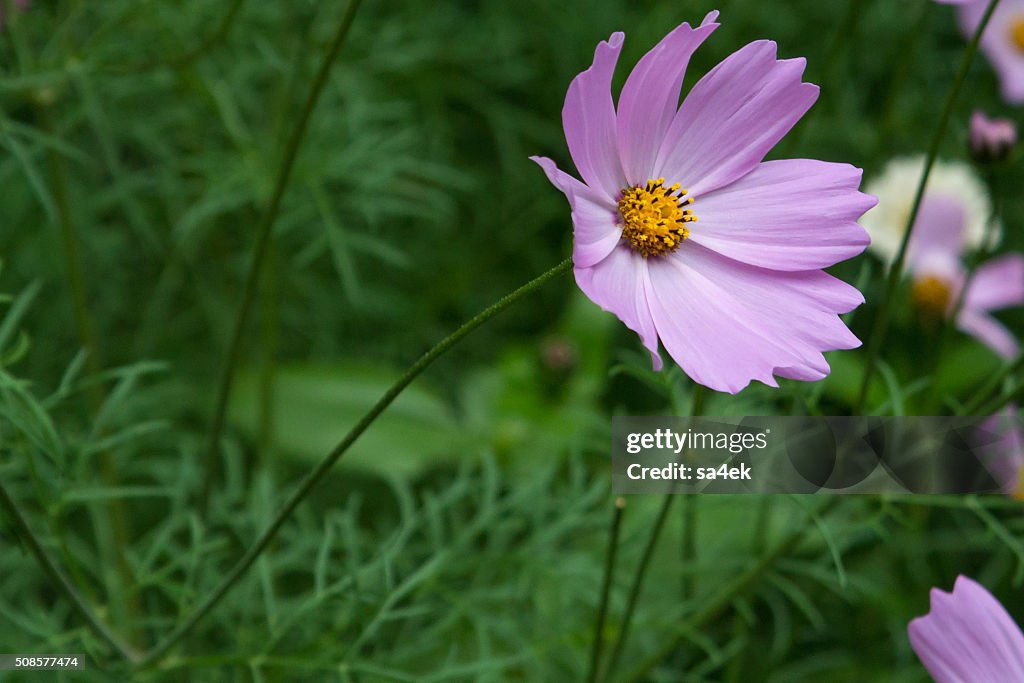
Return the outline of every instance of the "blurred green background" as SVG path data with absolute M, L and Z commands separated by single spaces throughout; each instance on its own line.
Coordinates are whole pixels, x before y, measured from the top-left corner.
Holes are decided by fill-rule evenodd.
M 203 444 L 257 226 L 271 195 L 283 149 L 345 2 L 37 0 L 24 12 L 9 6 L 0 39 L 0 259 L 0 476 L 81 590 L 124 637 L 142 649 L 167 633 L 265 526 L 296 480 L 325 454 L 409 363 L 473 314 L 570 254 L 571 228 L 566 203 L 527 156 L 545 154 L 571 170 L 559 119 L 566 86 L 591 61 L 595 44 L 617 29 L 627 33 L 615 87 L 641 55 L 677 24 L 720 8 L 722 26 L 690 62 L 688 84 L 750 39 L 774 38 L 781 57 L 807 57 L 806 79 L 822 85 L 822 98 L 774 154 L 856 163 L 870 178 L 893 156 L 926 150 L 964 44 L 951 10 L 926 0 L 656 2 L 611 0 L 414 2 L 365 0 L 311 120 L 279 217 L 250 327 L 209 512 L 203 516 L 193 503 L 205 469 Z M 686 412 L 692 389 L 678 368 L 656 375 L 635 336 L 584 298 L 563 276 L 460 343 L 399 399 L 317 490 L 233 593 L 160 666 L 131 674 L 77 619 L 0 517 L 0 652 L 87 651 L 89 670 L 57 680 L 435 681 L 582 680 L 588 664 L 611 510 L 608 446 L 611 415 Z M 927 589 L 967 572 L 990 587 L 1018 615 L 1024 614 L 1022 525 L 1010 502 L 999 499 L 852 500 L 810 525 L 813 499 L 744 497 L 678 502 L 651 568 L 619 672 L 652 681 L 926 681 L 905 637 L 906 620 L 927 610 Z M 1000 363 L 975 341 L 957 338 L 941 359 L 930 353 L 936 332 L 901 304 L 872 402 L 881 413 L 938 413 L 965 399 Z M 834 374 L 824 382 L 708 399 L 710 413 L 850 412 L 863 352 L 831 354 Z M 613 641 L 659 500 L 629 500 L 607 628 Z M 963 159 L 971 109 L 1022 119 L 1000 102 L 995 74 L 980 56 L 958 104 L 942 156 Z M 864 339 L 883 288 L 880 265 L 864 255 L 833 270 L 863 289 L 868 302 L 849 322 Z M 1008 250 L 1024 248 L 1020 163 L 1002 169 L 997 180 Z M 696 553 L 681 557 L 686 519 L 696 528 Z M 79 284 L 69 273 L 69 234 L 82 270 Z M 806 527 L 796 546 L 774 553 L 776 542 Z M 752 567 L 758 572 L 734 594 L 728 582 Z M 1000 316 L 1015 332 L 1024 329 L 1019 309 Z

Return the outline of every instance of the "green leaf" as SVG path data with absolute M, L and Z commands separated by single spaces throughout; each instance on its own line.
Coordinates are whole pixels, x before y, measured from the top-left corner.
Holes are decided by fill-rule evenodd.
M 273 446 L 286 454 L 314 463 L 319 461 L 338 444 L 348 431 L 384 393 L 399 374 L 393 370 L 363 363 L 337 363 L 333 364 L 296 364 L 276 368 L 269 406 L 273 421 Z M 406 389 L 361 437 L 344 457 L 340 467 L 357 468 L 391 476 L 413 476 L 440 461 L 454 458 L 460 452 L 461 430 L 444 402 L 420 383 Z M 259 372 L 251 369 L 240 374 L 229 412 L 229 421 L 250 438 L 257 439 L 261 432 L 261 393 Z

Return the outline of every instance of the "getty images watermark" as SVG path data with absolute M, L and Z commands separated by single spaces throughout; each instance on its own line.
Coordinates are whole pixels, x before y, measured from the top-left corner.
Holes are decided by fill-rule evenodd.
M 1001 491 L 1020 466 L 1018 446 L 1009 435 L 1022 426 L 1012 418 L 998 422 L 976 417 L 750 417 L 738 418 L 614 417 L 611 432 L 614 493 L 980 493 Z

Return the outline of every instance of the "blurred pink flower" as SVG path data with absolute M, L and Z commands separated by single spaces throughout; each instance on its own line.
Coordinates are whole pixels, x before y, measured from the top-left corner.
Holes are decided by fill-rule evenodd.
M 986 440 L 991 442 L 981 446 L 978 451 L 986 467 L 1000 485 L 1002 492 L 1024 500 L 1024 486 L 1022 486 L 1022 466 L 1024 466 L 1024 441 L 1018 407 L 1012 404 L 982 422 L 980 426 L 984 433 Z
M 738 392 L 753 380 L 777 387 L 774 375 L 803 380 L 820 380 L 830 371 L 821 351 L 853 348 L 861 344 L 837 316 L 864 302 L 858 290 L 820 270 L 861 253 L 870 240 L 856 221 L 876 200 L 858 191 L 862 171 L 850 165 L 802 159 L 762 162 L 763 158 L 817 100 L 818 87 L 801 81 L 805 59 L 777 60 L 775 42 L 762 40 L 744 46 L 702 77 L 679 106 L 680 91 L 689 57 L 718 26 L 714 11 L 696 29 L 684 22 L 640 60 L 625 82 L 616 109 L 610 82 L 625 37 L 619 32 L 597 46 L 592 66 L 572 80 L 562 113 L 569 152 L 584 183 L 561 171 L 550 158 L 532 157 L 569 201 L 574 227 L 573 261 L 576 281 L 586 295 L 635 331 L 651 354 L 655 370 L 662 367 L 658 341 L 693 380 L 719 391 Z
M 974 110 L 970 121 L 969 138 L 969 146 L 971 154 L 976 160 L 983 162 L 1001 161 L 1007 158 L 1018 140 L 1018 133 L 1015 123 L 1008 119 L 990 119 L 982 111 Z
M 1009 102 L 1015 104 L 1024 103 L 1024 0 L 1002 0 L 996 8 L 981 40 L 980 46 L 987 56 L 1000 78 L 1003 97 Z M 984 0 L 976 0 L 964 2 L 951 2 L 947 0 L 947 4 L 958 4 L 957 13 L 962 30 L 968 38 L 975 32 L 986 10 L 988 2 Z
M 907 268 L 913 279 L 913 299 L 925 311 L 947 316 L 952 314 L 967 279 L 967 273 L 963 265 L 965 212 L 961 204 L 952 197 L 926 194 L 922 202 L 908 249 Z M 978 266 L 970 280 L 955 322 L 959 329 L 973 336 L 1005 358 L 1014 358 L 1019 351 L 1019 344 L 1011 332 L 991 315 L 991 311 L 1024 304 L 1024 255 L 1012 253 L 998 256 Z
M 1009 683 L 1013 681 L 1024 681 L 1024 635 L 1005 609 L 984 587 L 964 576 L 958 576 L 951 594 L 935 588 L 930 592 L 931 608 L 927 615 L 913 619 L 907 627 L 912 647 L 936 683 Z

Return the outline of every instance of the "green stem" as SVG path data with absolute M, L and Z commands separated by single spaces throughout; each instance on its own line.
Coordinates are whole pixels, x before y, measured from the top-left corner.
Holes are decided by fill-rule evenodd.
M 4 486 L 0 482 L 0 506 L 7 514 L 13 523 L 16 533 L 26 544 L 52 582 L 65 596 L 79 615 L 96 634 L 126 660 L 136 662 L 140 660 L 140 655 L 124 642 L 99 618 L 86 599 L 78 590 L 68 576 L 49 554 L 31 529 L 27 520 Z
M 467 322 L 424 354 L 397 380 L 349 432 L 344 438 L 302 481 L 257 540 L 243 555 L 218 585 L 193 611 L 184 621 L 142 658 L 139 666 L 147 666 L 157 661 L 175 645 L 222 599 L 267 547 L 296 508 L 349 448 L 410 383 L 438 358 L 477 328 L 520 299 L 554 278 L 570 270 L 572 263 L 571 258 L 566 260 L 498 301 Z
M 212 482 L 219 459 L 219 444 L 236 369 L 240 358 L 241 346 L 256 292 L 273 227 L 309 121 L 328 79 L 329 73 L 352 25 L 361 0 L 349 0 L 348 6 L 322 62 L 287 144 L 270 202 L 257 229 L 256 242 L 235 321 L 229 347 L 218 386 L 213 418 L 206 446 L 206 465 L 200 498 L 200 509 L 204 509 L 212 489 Z
M 684 568 L 682 579 L 682 597 L 684 601 L 688 601 L 693 597 L 695 588 L 695 576 L 692 571 L 697 559 L 697 538 L 698 496 L 692 494 L 685 497 L 683 503 L 683 533 L 681 549 L 681 558 Z
M 603 680 L 610 681 L 616 670 L 627 642 L 634 614 L 642 587 L 661 534 L 676 495 L 670 491 L 664 497 L 646 545 L 637 566 L 631 586 L 618 637 L 612 652 Z M 702 415 L 707 392 L 702 385 L 694 385 L 690 416 L 696 417 Z
M 47 153 L 47 162 L 55 207 L 55 217 L 60 234 L 78 341 L 86 353 L 86 368 L 91 377 L 99 375 L 103 367 L 95 320 L 88 303 L 88 292 L 81 249 L 81 239 L 74 221 L 66 167 L 61 153 L 51 146 Z M 134 577 L 123 552 L 129 547 L 132 534 L 130 519 L 121 500 L 113 499 L 95 509 L 90 505 L 90 514 L 102 563 L 99 572 L 103 577 L 108 599 L 113 599 L 117 585 L 125 587 L 133 585 Z M 119 477 L 112 455 L 106 450 L 97 455 L 98 471 L 106 487 L 115 488 L 119 485 Z M 142 610 L 135 599 L 122 603 L 115 600 L 113 607 L 115 624 L 124 627 L 130 617 L 139 616 Z M 105 399 L 101 384 L 92 384 L 86 393 L 93 417 L 100 413 Z M 36 108 L 43 129 L 54 138 L 60 138 L 50 108 L 41 104 Z
M 603 578 L 601 597 L 595 621 L 590 667 L 586 680 L 590 683 L 596 683 L 600 669 L 600 663 L 605 639 L 604 634 L 609 599 L 617 556 L 622 517 L 625 506 L 625 498 L 619 497 L 615 501 Z
M 900 245 L 891 267 L 885 291 L 866 350 L 866 364 L 853 414 L 862 414 L 869 389 L 875 371 L 878 354 L 887 334 L 895 295 L 902 278 L 907 250 L 930 174 L 946 132 L 955 103 L 966 80 L 970 67 L 977 52 L 979 42 L 1000 0 L 990 0 L 985 13 L 966 48 L 953 84 L 947 96 L 941 112 L 938 125 L 932 138 L 926 159 L 925 166 L 918 184 Z
M 1013 362 L 1008 364 L 999 372 L 993 375 L 964 407 L 958 411 L 958 415 L 978 415 L 981 408 L 991 401 L 994 393 L 998 391 L 1007 378 L 1024 368 L 1024 352 Z
M 996 397 L 990 402 L 979 409 L 979 415 L 994 415 L 1009 405 L 1014 403 L 1018 403 L 1024 396 L 1024 380 L 1008 393 Z
M 192 49 L 167 61 L 172 68 L 180 69 L 187 66 L 198 59 L 222 41 L 228 34 L 246 0 L 234 0 L 214 31 L 202 42 Z M 151 63 L 139 68 L 144 69 L 158 65 L 158 63 Z
M 731 604 L 734 599 L 748 588 L 781 557 L 794 548 L 800 542 L 805 532 L 814 524 L 805 524 L 792 532 L 770 552 L 728 584 L 687 620 L 680 633 L 685 634 L 697 630 Z M 646 679 L 649 672 L 678 646 L 684 635 L 676 635 L 637 668 L 622 680 L 632 683 Z M 834 495 L 815 514 L 819 516 L 826 514 L 838 504 L 841 496 Z

